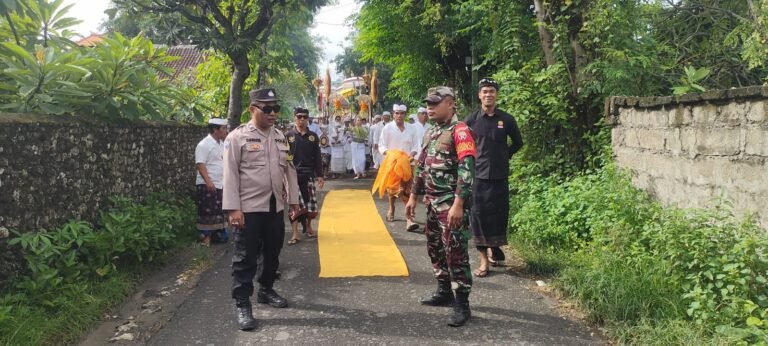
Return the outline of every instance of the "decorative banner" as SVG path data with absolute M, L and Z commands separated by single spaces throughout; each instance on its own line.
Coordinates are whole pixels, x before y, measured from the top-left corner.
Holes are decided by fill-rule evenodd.
M 355 95 L 357 92 L 358 91 L 354 88 L 346 88 L 348 89 L 344 89 L 337 92 L 344 97 L 349 97 Z
M 378 81 L 377 77 L 378 71 L 374 68 L 372 75 L 370 85 L 371 83 L 370 90 L 371 103 L 375 105 L 377 103 L 378 99 Z
M 327 99 L 330 97 L 331 93 L 331 79 L 329 65 L 326 70 L 325 79 L 325 83 L 324 88 L 325 86 L 325 91 L 324 95 Z

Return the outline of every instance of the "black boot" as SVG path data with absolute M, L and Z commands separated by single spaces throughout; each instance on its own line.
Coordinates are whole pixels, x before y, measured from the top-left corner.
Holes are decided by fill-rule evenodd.
M 257 302 L 261 304 L 267 304 L 273 307 L 278 308 L 284 308 L 288 306 L 288 301 L 284 298 L 277 294 L 273 289 L 260 288 L 257 294 Z
M 469 293 L 462 293 L 456 292 L 456 300 L 453 307 L 453 313 L 450 317 L 448 321 L 448 325 L 452 327 L 459 327 L 464 325 L 468 321 L 471 316 L 471 313 L 468 299 Z
M 422 305 L 435 306 L 449 306 L 453 305 L 454 298 L 450 282 L 442 283 L 444 282 L 438 282 L 438 286 L 436 291 L 429 297 L 421 300 L 420 302 Z
M 237 298 L 236 301 L 237 318 L 240 331 L 241 330 L 251 330 L 256 328 L 257 323 L 252 314 L 252 307 L 249 298 Z

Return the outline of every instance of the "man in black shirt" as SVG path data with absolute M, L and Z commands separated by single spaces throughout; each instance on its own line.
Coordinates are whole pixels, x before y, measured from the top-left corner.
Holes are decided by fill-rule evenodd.
M 475 244 L 480 254 L 480 266 L 473 272 L 476 277 L 486 277 L 491 262 L 497 263 L 504 260 L 504 255 L 499 247 L 507 244 L 507 227 L 509 212 L 509 190 L 507 181 L 509 173 L 509 160 L 523 145 L 520 131 L 514 118 L 509 114 L 496 108 L 496 99 L 499 86 L 495 79 L 483 78 L 478 85 L 481 108 L 469 115 L 464 122 L 474 131 L 477 147 L 476 171 L 473 189 L 470 222 Z M 492 259 L 488 256 L 489 248 L 492 253 Z M 512 140 L 508 146 L 507 138 Z
M 318 211 L 316 195 L 315 180 L 317 180 L 317 187 L 322 189 L 324 183 L 322 162 L 319 136 L 308 129 L 309 110 L 297 106 L 294 110 L 295 120 L 295 127 L 287 131 L 286 135 L 290 148 L 289 154 L 296 168 L 300 195 L 299 213 L 290 217 L 292 229 L 292 236 L 287 245 L 295 245 L 300 239 L 298 228 L 298 222 L 302 223 L 307 233 L 307 237 L 312 238 L 316 236 L 311 224 L 312 220 L 317 216 Z

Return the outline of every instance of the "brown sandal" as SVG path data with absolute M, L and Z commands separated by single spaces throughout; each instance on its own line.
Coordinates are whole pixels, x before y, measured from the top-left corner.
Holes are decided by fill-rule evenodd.
M 286 243 L 289 245 L 293 245 L 297 244 L 300 240 L 301 239 L 291 239 Z

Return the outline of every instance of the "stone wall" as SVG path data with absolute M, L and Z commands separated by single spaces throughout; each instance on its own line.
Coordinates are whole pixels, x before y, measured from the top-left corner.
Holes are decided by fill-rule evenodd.
M 206 128 L 175 123 L 115 120 L 105 121 L 79 117 L 6 114 L 0 113 L 0 238 L 9 230 L 27 232 L 56 227 L 71 219 L 96 220 L 100 211 L 107 205 L 109 196 L 122 195 L 140 198 L 151 191 L 167 191 L 190 194 L 194 187 L 194 150 L 196 145 L 206 134 Z M 19 264 L 16 254 L 10 254 L 4 240 L 0 239 L 0 287 L 10 271 Z
M 677 97 L 612 97 L 606 100 L 606 119 L 613 125 L 612 144 L 617 165 L 632 170 L 634 184 L 648 192 L 666 205 L 676 205 L 682 207 L 707 207 L 715 199 L 724 196 L 731 201 L 738 212 L 756 212 L 763 226 L 768 226 L 768 87 L 757 87 L 710 91 L 698 94 L 688 94 Z

